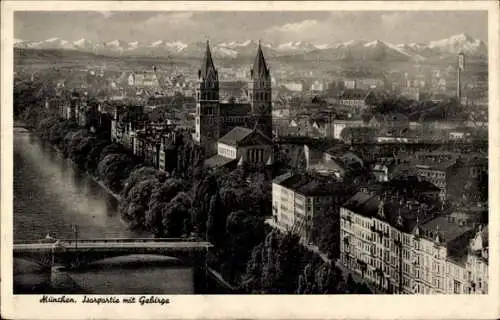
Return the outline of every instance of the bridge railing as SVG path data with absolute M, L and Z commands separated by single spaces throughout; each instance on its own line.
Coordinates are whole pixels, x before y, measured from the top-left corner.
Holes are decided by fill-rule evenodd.
M 104 238 L 82 239 L 67 239 L 63 238 L 59 239 L 50 239 L 30 240 L 14 241 L 14 244 L 19 244 L 42 243 L 54 243 L 58 241 L 66 243 L 103 243 L 133 243 L 156 242 L 198 242 L 204 240 L 192 237 L 191 237 L 189 238 Z

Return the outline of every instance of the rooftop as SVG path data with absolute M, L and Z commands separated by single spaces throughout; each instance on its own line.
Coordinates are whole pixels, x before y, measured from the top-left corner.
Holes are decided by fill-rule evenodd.
M 342 205 L 343 207 L 355 213 L 368 217 L 372 217 L 382 221 L 385 221 L 396 228 L 407 233 L 412 232 L 418 223 L 429 219 L 430 215 L 425 210 L 419 210 L 419 205 L 415 206 L 410 206 L 400 205 L 399 203 L 393 202 L 387 200 L 381 203 L 379 196 L 370 194 L 363 192 L 358 192 L 358 193 Z M 383 205 L 383 210 L 379 210 L 381 205 Z
M 235 127 L 225 135 L 219 139 L 218 143 L 223 143 L 232 146 L 236 146 L 243 140 L 251 134 L 255 132 L 257 131 L 255 131 L 247 128 L 239 127 Z
M 450 243 L 450 242 L 467 233 L 474 229 L 474 224 L 468 223 L 462 223 L 459 221 L 450 219 L 450 215 L 437 217 L 421 225 L 422 236 L 426 236 L 433 239 L 439 235 L 440 241 L 446 243 Z
M 215 155 L 205 160 L 204 165 L 205 167 L 214 168 L 222 167 L 238 160 L 229 158 L 219 155 Z
M 345 186 L 338 181 L 332 180 L 331 178 L 325 179 L 326 178 L 308 174 L 294 174 L 288 173 L 278 177 L 273 180 L 273 183 L 278 184 L 284 187 L 306 196 L 332 196 L 346 190 Z

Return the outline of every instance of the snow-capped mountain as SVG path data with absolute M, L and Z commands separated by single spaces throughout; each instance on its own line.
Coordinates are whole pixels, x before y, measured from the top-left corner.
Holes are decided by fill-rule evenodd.
M 88 51 L 93 51 L 95 50 L 97 46 L 92 41 L 82 38 L 78 40 L 73 42 L 72 45 L 73 45 L 75 49 L 79 50 Z
M 442 52 L 455 54 L 461 52 L 465 54 L 470 54 L 477 55 L 475 54 L 487 55 L 487 47 L 485 43 L 481 40 L 473 38 L 463 33 L 448 38 L 436 41 L 429 42 L 428 47 L 432 49 L 436 49 Z
M 174 52 L 180 52 L 185 49 L 188 45 L 182 42 L 178 41 L 170 42 L 163 40 L 159 40 L 153 42 L 148 45 L 149 48 L 164 48 L 170 50 Z
M 308 42 L 300 41 L 296 41 L 294 42 L 290 42 L 281 44 L 276 46 L 276 50 L 279 52 L 292 53 L 304 53 L 309 52 L 315 50 L 319 49 L 318 48 L 312 44 Z
M 35 42 L 24 41 L 23 44 L 26 48 L 41 49 L 75 49 L 75 48 L 72 43 L 69 42 L 69 41 L 54 37 L 49 39 Z
M 254 46 L 258 43 L 252 40 L 247 40 L 245 41 L 239 42 L 235 41 L 224 43 L 217 44 L 217 46 L 227 48 L 234 49 L 238 48 L 242 48 L 250 46 Z
M 343 59 L 358 59 L 379 61 L 386 60 L 409 61 L 422 61 L 427 59 L 442 58 L 462 52 L 469 56 L 480 57 L 487 57 L 487 45 L 481 40 L 475 39 L 465 34 L 458 34 L 449 38 L 421 43 L 393 44 L 378 40 L 367 41 L 353 40 L 336 43 L 313 44 L 305 41 L 296 41 L 276 44 L 261 42 L 262 48 L 266 57 L 273 58 L 284 56 L 296 56 L 297 58 L 330 60 Z M 83 38 L 72 42 L 58 38 L 52 38 L 42 41 L 27 41 L 20 39 L 14 39 L 14 46 L 18 48 L 47 49 L 61 49 L 82 51 L 108 55 L 128 55 L 165 56 L 174 56 L 195 58 L 201 56 L 205 49 L 206 43 L 202 41 L 186 43 L 180 41 L 160 40 L 147 42 L 114 40 L 105 42 L 96 42 Z M 213 55 L 217 58 L 249 58 L 255 55 L 258 42 L 251 40 L 214 43 L 210 43 Z

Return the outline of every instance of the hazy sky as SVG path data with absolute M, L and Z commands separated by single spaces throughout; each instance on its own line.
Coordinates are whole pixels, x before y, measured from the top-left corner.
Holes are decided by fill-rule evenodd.
M 487 41 L 487 12 L 413 11 L 358 12 L 354 11 L 320 12 L 187 12 L 178 11 L 174 12 L 26 12 L 19 12 L 14 13 L 14 38 L 36 41 L 56 37 L 71 41 L 83 38 L 95 41 L 108 41 L 118 39 L 126 41 L 177 40 L 186 42 L 210 40 L 219 41 L 261 40 L 266 42 L 309 41 L 317 44 L 351 40 L 380 40 L 396 43 L 420 42 L 445 38 L 455 34 L 462 33 Z

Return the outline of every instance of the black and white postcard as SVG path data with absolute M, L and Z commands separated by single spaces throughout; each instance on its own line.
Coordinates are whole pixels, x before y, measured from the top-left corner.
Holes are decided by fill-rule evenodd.
M 497 2 L 230 2 L 7 1 L 2 3 L 2 302 L 1 315 L 7 319 L 268 318 L 496 318 L 500 316 L 498 276 L 498 166 L 499 11 Z

